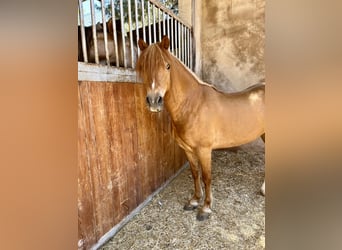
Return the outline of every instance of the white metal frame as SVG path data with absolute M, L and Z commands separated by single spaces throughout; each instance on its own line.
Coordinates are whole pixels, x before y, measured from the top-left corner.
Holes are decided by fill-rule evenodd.
M 84 9 L 82 0 L 78 0 L 79 8 L 79 19 L 81 35 L 81 42 L 83 57 L 83 62 L 78 62 L 78 80 L 118 82 L 136 82 L 135 70 L 135 62 L 140 52 L 137 43 L 140 36 L 138 29 L 142 29 L 142 38 L 150 43 L 159 42 L 164 35 L 168 35 L 171 40 L 170 45 L 170 51 L 188 67 L 193 69 L 193 33 L 191 25 L 182 20 L 171 11 L 164 6 L 157 0 L 125 0 L 128 4 L 128 8 L 124 10 L 123 0 L 88 0 L 90 5 L 91 17 L 92 42 L 95 56 L 95 61 L 90 63 L 86 42 Z M 100 62 L 98 48 L 99 44 L 97 39 L 96 20 L 101 20 L 103 24 L 107 22 L 105 10 L 106 5 L 111 8 L 113 20 L 113 30 L 108 30 L 106 25 L 103 25 L 103 29 L 105 60 Z M 120 21 L 121 36 L 118 35 L 116 23 L 115 8 L 117 4 L 120 10 Z M 95 1 L 101 2 L 100 18 L 96 16 Z M 129 52 L 130 65 L 127 61 L 127 57 L 120 58 L 124 65 L 119 65 L 119 55 L 125 55 Z M 113 41 L 108 41 L 108 32 L 112 32 L 113 36 Z M 110 55 L 116 60 L 115 64 L 110 62 Z M 112 46 L 113 54 L 109 55 L 109 46 Z M 125 24 L 124 17 L 126 13 L 129 18 Z M 119 38 L 121 41 L 121 54 L 119 51 Z M 135 27 L 135 37 L 132 36 Z M 130 7 L 133 2 L 134 10 Z M 134 12 L 135 18 L 131 17 Z M 125 46 L 128 42 L 129 46 Z

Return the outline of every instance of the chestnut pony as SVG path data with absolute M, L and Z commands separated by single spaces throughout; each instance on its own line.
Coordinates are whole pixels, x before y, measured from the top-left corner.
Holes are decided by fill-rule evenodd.
M 185 152 L 191 167 L 195 190 L 192 198 L 185 204 L 184 209 L 189 210 L 196 209 L 201 201 L 203 194 L 201 184 L 201 175 L 205 188 L 205 196 L 204 203 L 197 215 L 198 220 L 207 219 L 212 211 L 211 174 L 211 154 L 213 149 L 225 148 L 237 146 L 250 142 L 261 136 L 264 140 L 264 110 L 265 84 L 258 84 L 239 92 L 231 93 L 224 93 L 219 91 L 212 86 L 199 80 L 188 68 L 168 51 L 170 43 L 168 37 L 164 36 L 161 42 L 148 46 L 141 38 L 138 43 L 142 52 L 138 60 L 136 70 L 146 86 L 147 94 L 146 101 L 151 112 L 160 112 L 164 106 L 170 114 L 176 141 Z M 261 191 L 264 193 L 264 183 Z

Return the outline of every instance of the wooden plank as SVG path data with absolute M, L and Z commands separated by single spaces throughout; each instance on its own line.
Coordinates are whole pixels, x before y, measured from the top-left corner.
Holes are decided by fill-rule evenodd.
M 148 128 L 150 128 L 150 120 L 147 115 L 146 105 L 145 100 L 144 90 L 142 85 L 137 85 L 135 89 L 136 116 L 137 118 L 137 136 L 138 140 L 137 149 L 138 163 L 140 171 L 141 181 L 140 185 L 142 194 L 142 199 L 144 199 L 148 196 L 145 195 L 152 192 L 152 187 L 151 182 L 153 182 L 154 175 L 149 176 L 149 167 L 151 164 L 151 152 L 149 152 L 148 143 L 150 133 Z
M 120 126 L 120 133 L 122 144 L 121 153 L 122 151 L 122 163 L 120 167 L 122 168 L 124 178 L 126 179 L 126 185 L 124 189 L 126 193 L 122 194 L 123 199 L 120 204 L 124 207 L 123 215 L 126 216 L 138 205 L 136 192 L 137 184 L 137 177 L 136 173 L 137 165 L 137 158 L 136 154 L 137 148 L 137 128 L 135 113 L 134 85 L 130 84 L 121 84 L 118 86 L 113 86 L 119 88 L 119 96 L 120 96 L 118 105 L 120 108 L 120 114 L 118 115 Z
M 175 148 L 174 146 L 175 142 L 172 136 L 171 131 L 171 121 L 170 116 L 166 113 L 164 116 L 163 125 L 164 123 L 163 131 L 163 135 L 164 139 L 163 140 L 163 150 L 162 154 L 163 158 L 164 178 L 164 181 L 166 181 L 168 177 L 176 173 L 174 168 L 175 162 Z M 172 164 L 168 163 L 172 162 Z
M 96 222 L 94 216 L 95 213 L 94 208 L 95 201 L 94 196 L 94 190 L 92 176 L 90 173 L 90 158 L 88 153 L 89 143 L 87 132 L 89 129 L 89 124 L 87 121 L 88 116 L 86 106 L 87 108 L 87 100 L 83 98 L 84 89 L 86 86 L 85 82 L 79 85 L 78 98 L 78 164 L 79 169 L 78 174 L 78 226 L 79 239 L 78 245 L 80 249 L 84 246 L 90 245 L 96 242 L 95 233 Z
M 150 195 L 137 207 L 126 217 L 119 223 L 114 226 L 113 228 L 100 238 L 100 240 L 94 245 L 93 245 L 91 249 L 98 249 L 106 243 L 111 238 L 123 227 L 135 216 L 146 206 L 149 204 L 154 197 L 155 196 L 163 190 L 183 171 L 190 166 L 186 163 L 170 178 L 160 187 L 154 192 Z
M 102 65 L 90 64 L 88 63 L 78 62 L 78 80 L 81 81 L 105 82 L 112 82 L 114 83 L 119 82 L 136 83 L 140 83 L 136 76 L 136 73 L 134 69 L 125 68 L 113 67 Z
M 106 82 L 79 82 L 79 119 L 78 123 L 79 129 L 78 151 L 79 155 L 79 174 L 78 178 L 79 196 L 79 247 L 87 249 L 100 240 L 103 235 L 120 222 L 176 172 L 185 162 L 182 154 L 172 137 L 171 132 L 170 118 L 166 111 L 157 114 L 149 112 L 146 107 L 144 86 L 140 84 L 120 83 L 114 84 Z
M 114 214 L 113 209 L 115 202 L 113 200 L 111 195 L 113 187 L 111 175 L 113 164 L 110 151 L 111 141 L 109 137 L 109 131 L 108 120 L 110 117 L 107 110 L 108 106 L 106 102 L 106 98 L 107 84 L 101 83 L 91 83 L 89 86 L 89 96 L 92 102 L 92 114 L 94 127 L 92 128 L 93 130 L 95 142 L 95 148 L 92 149 L 96 153 L 97 161 L 97 166 L 94 168 L 99 179 L 97 190 L 97 209 L 102 213 L 98 213 L 99 217 L 99 221 L 103 221 L 98 227 L 98 238 L 102 236 L 107 231 L 112 227 Z
M 126 189 L 127 183 L 127 177 L 124 170 L 125 164 L 125 158 L 128 157 L 123 150 L 125 147 L 122 136 L 122 121 L 123 121 L 121 116 L 122 110 L 121 106 L 122 98 L 120 90 L 120 86 L 114 85 L 113 84 L 111 94 L 112 104 L 111 109 L 113 113 L 112 114 L 110 126 L 112 127 L 112 142 L 113 146 L 112 155 L 114 163 L 113 167 L 112 183 L 116 190 L 112 195 L 113 200 L 115 200 L 115 206 L 112 208 L 115 212 L 113 220 L 114 224 L 118 223 L 126 214 L 127 206 L 123 203 L 126 199 L 127 193 Z

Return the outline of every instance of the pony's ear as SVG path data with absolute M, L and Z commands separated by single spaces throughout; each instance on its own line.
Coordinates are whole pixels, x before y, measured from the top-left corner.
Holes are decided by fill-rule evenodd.
M 139 47 L 141 51 L 145 50 L 148 46 L 144 41 L 140 38 L 138 42 Z
M 161 47 L 167 50 L 169 47 L 170 43 L 169 39 L 166 35 L 164 36 L 163 37 L 161 43 Z

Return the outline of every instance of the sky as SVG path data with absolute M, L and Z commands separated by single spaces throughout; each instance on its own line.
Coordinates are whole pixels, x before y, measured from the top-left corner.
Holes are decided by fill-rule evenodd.
M 90 0 L 87 0 L 83 2 L 82 3 L 84 15 L 84 23 L 85 27 L 88 27 L 92 25 L 91 16 Z M 102 23 L 102 14 L 100 9 L 98 9 L 101 8 L 101 1 L 95 0 L 94 1 L 94 3 L 96 7 L 98 7 L 100 8 L 94 8 L 95 12 L 95 17 L 96 23 Z M 78 25 L 80 25 L 80 14 L 78 9 Z M 109 0 L 105 0 L 105 5 L 109 4 L 110 2 Z M 111 16 L 106 16 L 106 21 L 108 21 L 110 17 Z

